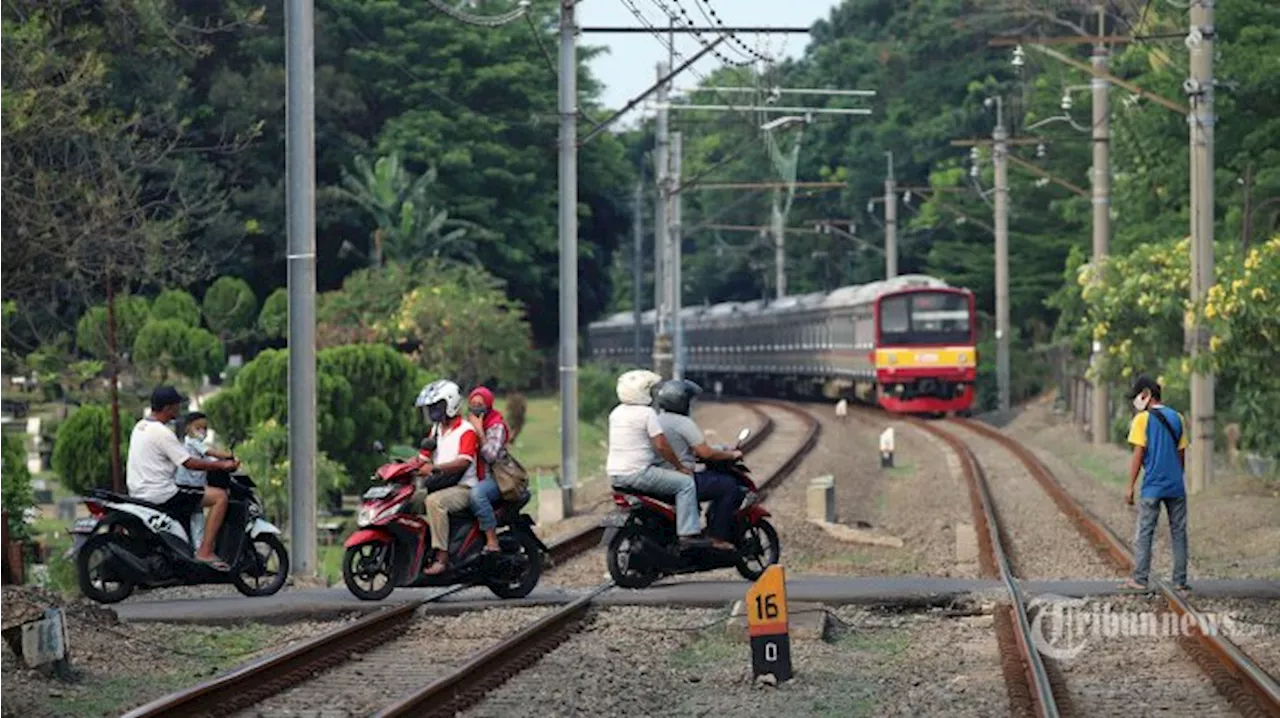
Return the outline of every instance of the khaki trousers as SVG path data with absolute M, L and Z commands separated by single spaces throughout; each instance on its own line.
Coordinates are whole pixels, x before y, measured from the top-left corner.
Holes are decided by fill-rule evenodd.
M 437 550 L 447 550 L 449 534 L 449 513 L 461 511 L 469 507 L 470 493 L 470 486 L 456 485 L 451 487 L 430 493 L 425 500 L 427 519 L 431 534 L 431 546 Z

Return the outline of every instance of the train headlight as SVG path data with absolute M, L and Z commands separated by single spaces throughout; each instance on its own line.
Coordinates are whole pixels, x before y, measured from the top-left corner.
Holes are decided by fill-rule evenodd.
M 958 363 L 965 363 L 967 360 L 967 354 L 963 352 L 958 353 Z

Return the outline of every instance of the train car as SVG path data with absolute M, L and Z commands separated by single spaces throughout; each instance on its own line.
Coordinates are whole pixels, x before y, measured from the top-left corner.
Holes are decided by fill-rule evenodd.
M 708 385 L 720 381 L 728 392 L 748 394 L 775 393 L 813 397 L 852 395 L 902 413 L 964 412 L 972 405 L 976 362 L 973 294 L 926 275 L 907 275 L 893 279 L 771 301 L 731 302 L 682 309 L 685 375 Z M 589 356 L 596 360 L 629 365 L 634 359 L 635 327 L 632 314 L 621 313 L 590 325 L 588 340 Z M 653 311 L 643 314 L 641 332 L 644 357 L 652 353 Z

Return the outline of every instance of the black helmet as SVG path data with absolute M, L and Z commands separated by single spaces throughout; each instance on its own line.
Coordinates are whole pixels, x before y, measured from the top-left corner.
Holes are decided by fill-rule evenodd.
M 701 394 L 702 390 L 696 383 L 686 380 L 670 380 L 660 386 L 655 397 L 658 408 L 664 411 L 689 416 L 691 402 L 696 397 Z

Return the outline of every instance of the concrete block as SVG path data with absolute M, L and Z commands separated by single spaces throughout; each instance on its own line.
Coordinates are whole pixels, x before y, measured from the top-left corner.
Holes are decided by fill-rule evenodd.
M 828 619 L 825 608 L 822 604 L 805 602 L 788 602 L 788 627 L 791 640 L 823 640 L 827 629 Z M 732 640 L 744 643 L 748 641 L 746 608 L 743 600 L 739 600 L 734 603 L 731 615 L 726 622 L 726 635 Z
M 955 527 L 955 563 L 962 565 L 977 564 L 979 560 L 978 540 L 973 525 L 966 523 L 957 523 Z
M 834 477 L 830 475 L 813 478 L 809 484 L 807 492 L 807 518 L 812 521 L 836 522 Z
M 538 524 L 545 525 L 561 521 L 572 514 L 573 492 L 571 488 L 562 488 L 555 485 L 538 490 Z

